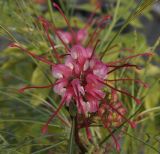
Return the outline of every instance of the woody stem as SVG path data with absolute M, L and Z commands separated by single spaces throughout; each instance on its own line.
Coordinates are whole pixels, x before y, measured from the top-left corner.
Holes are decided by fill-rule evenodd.
M 75 141 L 80 150 L 80 154 L 83 154 L 87 152 L 87 151 L 86 147 L 82 144 L 79 134 L 78 120 L 77 115 L 76 116 L 74 120 L 75 120 Z

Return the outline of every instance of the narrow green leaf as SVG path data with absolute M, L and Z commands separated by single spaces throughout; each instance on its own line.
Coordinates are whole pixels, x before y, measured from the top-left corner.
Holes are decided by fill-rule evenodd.
M 32 153 L 30 154 L 40 154 L 42 152 L 46 151 L 55 147 L 65 142 L 66 141 L 61 141 L 63 142 L 60 142 L 56 144 L 52 145 L 42 149 Z
M 69 146 L 68 150 L 68 154 L 74 154 L 74 147 L 75 143 L 74 145 L 75 137 L 74 136 L 75 132 L 74 134 L 75 130 L 75 120 L 73 117 L 72 121 L 72 125 L 70 135 Z
M 101 60 L 105 55 L 105 54 L 108 50 L 112 44 L 115 40 L 120 34 L 128 24 L 143 12 L 144 10 L 155 2 L 157 1 L 155 0 L 145 0 L 147 1 L 141 0 L 137 5 L 133 12 L 132 12 L 126 20 L 124 24 L 120 30 L 116 33 L 108 44 L 105 49 L 102 53 Z
M 41 70 L 40 66 L 39 68 L 38 66 L 34 71 L 32 75 L 31 81 L 32 85 L 38 85 L 36 86 L 41 85 L 45 85 L 49 84 L 47 79 L 46 77 Z M 36 96 L 35 98 L 34 95 L 31 99 L 31 104 L 34 104 L 36 106 L 42 103 L 40 100 L 40 99 L 44 99 L 45 100 L 48 95 L 50 89 L 48 88 L 44 89 L 34 89 L 33 92 Z M 42 67 L 46 67 L 44 69 L 46 68 L 47 70 L 47 66 L 45 65 Z
M 0 25 L 0 29 L 1 27 L 11 38 L 11 39 L 17 43 L 18 43 L 18 42 L 14 36 L 7 30 L 4 26 Z
M 153 150 L 158 153 L 160 153 L 160 151 L 158 150 L 154 147 L 141 139 L 139 139 L 139 138 L 128 133 L 124 132 L 125 134 L 134 139 L 142 143 Z
M 10 123 L 14 122 L 18 122 L 21 123 L 19 122 L 24 123 L 36 124 L 43 125 L 46 123 L 44 122 L 43 122 L 35 120 L 21 119 L 0 119 L 0 123 L 3 122 L 9 123 L 10 121 Z M 60 126 L 58 125 L 53 124 L 49 124 L 49 126 L 56 127 L 56 128 L 60 128 Z

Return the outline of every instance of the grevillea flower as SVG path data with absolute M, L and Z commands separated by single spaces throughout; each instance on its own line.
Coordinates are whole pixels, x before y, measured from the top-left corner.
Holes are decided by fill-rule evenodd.
M 57 82 L 59 83 L 54 86 L 54 91 L 63 97 L 61 98 L 66 100 L 66 105 L 69 105 L 70 102 L 73 101 L 75 102 L 79 113 L 85 114 L 88 113 L 96 112 L 98 109 L 99 105 L 99 101 L 104 98 L 105 94 L 101 89 L 105 86 L 100 82 L 104 82 L 107 75 L 107 66 L 102 62 L 92 55 L 93 52 L 94 51 L 88 48 L 84 48 L 80 45 L 74 45 L 71 49 L 70 55 L 67 55 L 64 61 L 64 64 L 59 64 L 52 66 L 52 73 L 54 77 L 58 79 Z
M 57 63 L 50 61 L 48 58 L 37 55 L 17 44 L 12 44 L 12 47 L 20 48 L 24 52 L 38 60 L 43 62 L 51 66 L 51 72 L 53 76 L 56 80 L 53 84 L 45 86 L 27 86 L 20 89 L 20 92 L 25 92 L 23 91 L 27 89 L 38 88 L 53 88 L 54 92 L 61 97 L 61 101 L 59 105 L 57 110 L 51 116 L 45 125 L 42 130 L 44 134 L 47 131 L 48 125 L 52 120 L 58 113 L 63 106 L 69 106 L 73 104 L 75 105 L 77 110 L 76 117 L 84 120 L 78 122 L 77 130 L 85 127 L 88 139 L 91 139 L 91 133 L 89 128 L 93 122 L 91 120 L 93 116 L 98 116 L 104 126 L 111 134 L 115 142 L 118 151 L 120 147 L 115 136 L 111 132 L 113 128 L 118 126 L 122 124 L 122 122 L 128 122 L 133 129 L 135 127 L 135 123 L 126 118 L 127 109 L 125 107 L 123 102 L 118 99 L 118 93 L 128 96 L 132 99 L 134 99 L 137 104 L 140 104 L 140 100 L 137 98 L 129 94 L 128 91 L 120 89 L 114 87 L 112 83 L 117 82 L 128 82 L 133 81 L 145 87 L 148 85 L 139 80 L 127 78 L 123 78 L 110 80 L 108 79 L 111 73 L 112 73 L 123 68 L 134 68 L 139 69 L 138 65 L 134 65 L 127 62 L 130 59 L 140 56 L 150 56 L 152 53 L 147 53 L 134 55 L 120 59 L 116 61 L 108 63 L 103 62 L 96 53 L 96 48 L 99 42 L 98 37 L 102 29 L 96 28 L 93 32 L 89 39 L 89 41 L 86 46 L 82 45 L 80 41 L 86 38 L 86 34 L 83 35 L 79 30 L 76 36 L 69 22 L 62 11 L 55 2 L 54 5 L 59 11 L 62 15 L 67 23 L 70 31 L 63 33 L 58 30 L 55 25 L 51 25 L 48 21 L 41 17 L 39 18 L 44 28 L 47 37 L 51 45 Z M 61 41 L 65 48 L 65 53 L 60 55 L 55 46 L 55 42 L 50 38 L 49 30 L 53 30 L 55 34 Z M 108 16 L 106 16 L 98 22 L 98 26 L 101 26 L 104 22 L 104 21 L 108 20 Z M 108 99 L 106 92 L 111 94 L 111 99 Z M 72 42 L 73 38 L 71 37 L 76 37 L 76 41 Z M 71 45 L 67 45 L 72 41 Z
M 82 28 L 78 28 L 76 20 L 75 22 L 75 26 L 76 30 L 73 30 L 70 28 L 70 31 L 57 30 L 57 32 L 63 41 L 64 42 L 67 44 L 71 45 L 76 44 L 82 44 L 87 40 L 89 33 L 88 34 L 88 29 L 94 24 L 99 24 L 100 27 L 104 22 L 104 20 L 112 18 L 110 16 L 104 17 L 106 19 L 103 19 L 100 23 L 99 20 L 94 20 L 94 17 L 96 10 L 100 8 L 100 6 L 98 3 L 93 13 L 92 12 L 86 23 Z M 60 12 L 69 26 L 70 27 L 70 25 L 62 10 L 60 8 L 56 3 L 53 3 L 54 7 Z M 96 32 L 97 31 L 95 31 L 94 36 Z M 52 25 L 52 23 L 49 24 Z M 94 39 L 95 35 L 93 38 Z
M 80 29 L 80 31 L 79 29 L 76 33 L 75 30 L 73 35 L 72 33 L 60 30 L 58 32 L 60 36 L 66 44 L 73 44 L 75 42 L 78 44 L 84 42 L 86 39 L 88 35 L 87 31 L 84 29 Z

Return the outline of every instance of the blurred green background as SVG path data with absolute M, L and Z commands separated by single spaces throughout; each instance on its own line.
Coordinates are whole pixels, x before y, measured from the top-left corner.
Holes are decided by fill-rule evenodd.
M 56 154 L 67 153 L 70 131 L 70 120 L 67 112 L 64 107 L 61 111 L 59 116 L 66 121 L 69 125 L 64 124 L 56 117 L 49 126 L 49 133 L 42 136 L 41 129 L 47 120 L 49 116 L 57 107 L 60 99 L 53 93 L 52 89 L 26 91 L 25 93 L 19 95 L 18 90 L 25 85 L 45 85 L 49 83 L 49 79 L 53 80 L 50 72 L 50 68 L 44 64 L 36 61 L 32 58 L 26 55 L 18 49 L 8 47 L 12 42 L 16 42 L 22 44 L 29 49 L 37 54 L 46 54 L 46 51 L 50 51 L 50 47 L 43 30 L 36 17 L 42 16 L 50 21 L 55 23 L 58 28 L 65 30 L 68 27 L 58 12 L 53 8 L 50 0 L 0 0 L 0 7 L 1 11 L 0 16 L 0 154 Z M 101 35 L 101 43 L 96 52 L 101 52 L 112 38 L 117 34 L 116 38 L 110 47 L 115 46 L 109 50 L 104 59 L 105 62 L 112 61 L 122 57 L 145 52 L 153 52 L 152 58 L 143 57 L 137 58 L 132 61 L 142 67 L 142 70 L 129 72 L 123 71 L 116 74 L 118 77 L 127 76 L 140 79 L 149 84 L 149 89 L 140 88 L 133 83 L 125 85 L 122 85 L 133 95 L 141 98 L 142 102 L 141 106 L 136 106 L 134 102 L 122 96 L 119 97 L 128 103 L 128 117 L 136 112 L 134 119 L 137 123 L 137 127 L 133 129 L 124 126 L 124 134 L 121 130 L 117 130 L 116 134 L 121 134 L 120 140 L 121 148 L 120 154 L 157 154 L 160 149 L 160 62 L 160 2 L 152 0 L 144 0 L 137 11 L 136 8 L 139 1 L 131 0 L 104 0 L 100 1 L 92 0 L 62 0 L 58 2 L 73 26 L 77 21 L 78 28 L 82 28 L 87 21 L 91 13 L 95 11 L 95 5 L 98 3 L 101 7 L 95 13 L 95 17 L 99 18 L 104 15 L 108 14 L 113 16 L 113 20 L 106 26 L 104 31 Z M 97 128 L 93 128 L 92 132 L 95 137 L 93 144 L 87 142 L 89 153 L 98 154 L 114 154 L 118 153 L 115 148 L 114 144 L 110 138 L 96 151 L 96 144 L 109 134 L 103 129 Z M 120 34 L 118 34 L 130 15 L 132 15 L 126 26 Z M 57 45 L 62 45 L 58 40 Z

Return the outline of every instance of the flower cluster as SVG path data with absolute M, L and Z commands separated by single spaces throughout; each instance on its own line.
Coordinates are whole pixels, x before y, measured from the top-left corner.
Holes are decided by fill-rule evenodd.
M 60 36 L 66 44 L 75 44 L 76 41 L 77 44 L 82 42 L 86 40 L 84 39 L 86 39 L 88 34 L 86 30 L 87 29 L 81 29 L 77 31 L 78 32 L 73 34 L 69 32 L 65 32 L 60 30 L 58 32 Z
M 75 104 L 77 111 L 77 117 L 82 116 L 83 118 L 83 122 L 78 124 L 78 129 L 85 127 L 87 134 L 88 138 L 91 139 L 91 134 L 89 128 L 93 122 L 89 120 L 93 116 L 99 116 L 104 126 L 111 134 L 116 144 L 117 149 L 118 151 L 120 147 L 115 137 L 111 132 L 111 128 L 116 127 L 120 125 L 125 121 L 129 123 L 134 129 L 135 123 L 131 121 L 125 117 L 127 110 L 124 106 L 122 102 L 118 99 L 118 93 L 126 95 L 135 100 L 136 104 L 140 104 L 140 100 L 129 94 L 127 91 L 115 88 L 112 83 L 122 81 L 133 81 L 142 85 L 147 88 L 147 85 L 141 81 L 133 79 L 127 78 L 116 79 L 112 80 L 108 80 L 109 75 L 117 70 L 124 68 L 129 68 L 134 67 L 139 69 L 137 66 L 126 62 L 128 61 L 126 60 L 145 55 L 149 56 L 152 54 L 148 53 L 134 55 L 109 63 L 105 63 L 101 60 L 100 55 L 95 54 L 96 48 L 100 40 L 97 39 L 103 28 L 98 28 L 107 20 L 111 17 L 106 16 L 96 22 L 98 26 L 93 32 L 90 37 L 86 47 L 82 43 L 88 36 L 87 28 L 80 29 L 79 31 L 75 32 L 72 28 L 69 22 L 62 11 L 57 4 L 54 3 L 54 7 L 56 7 L 64 18 L 69 27 L 70 32 L 63 32 L 62 30 L 58 30 L 54 24 L 49 22 L 43 18 L 39 16 L 39 20 L 43 26 L 47 37 L 51 45 L 57 63 L 55 63 L 46 58 L 36 55 L 30 51 L 17 44 L 12 44 L 12 47 L 20 48 L 24 52 L 38 60 L 43 62 L 51 66 L 52 70 L 51 70 L 53 77 L 57 80 L 53 84 L 46 86 L 30 86 L 24 87 L 19 91 L 24 93 L 24 90 L 34 88 L 46 88 L 53 87 L 55 93 L 61 96 L 61 101 L 58 108 L 49 119 L 43 128 L 43 132 L 46 132 L 48 125 L 51 121 L 57 114 L 64 105 L 69 106 L 71 104 Z M 61 56 L 55 47 L 55 42 L 50 38 L 49 30 L 53 30 L 58 39 L 61 41 L 65 48 L 65 53 Z M 110 91 L 111 99 L 107 99 L 107 96 L 105 90 Z M 90 24 L 93 18 L 93 14 L 89 22 Z
M 54 87 L 54 91 L 58 94 L 62 96 L 66 103 L 69 107 L 69 103 L 73 100 L 76 104 L 79 113 L 83 113 L 82 114 L 95 112 L 98 110 L 99 106 L 99 101 L 103 99 L 105 97 L 105 93 L 102 90 L 104 86 L 103 83 L 107 75 L 107 66 L 93 55 L 93 50 L 89 48 L 84 48 L 80 45 L 74 45 L 71 49 L 70 55 L 67 55 L 64 61 L 64 64 L 58 64 L 52 67 L 52 73 L 54 77 L 58 79 L 57 83 Z

